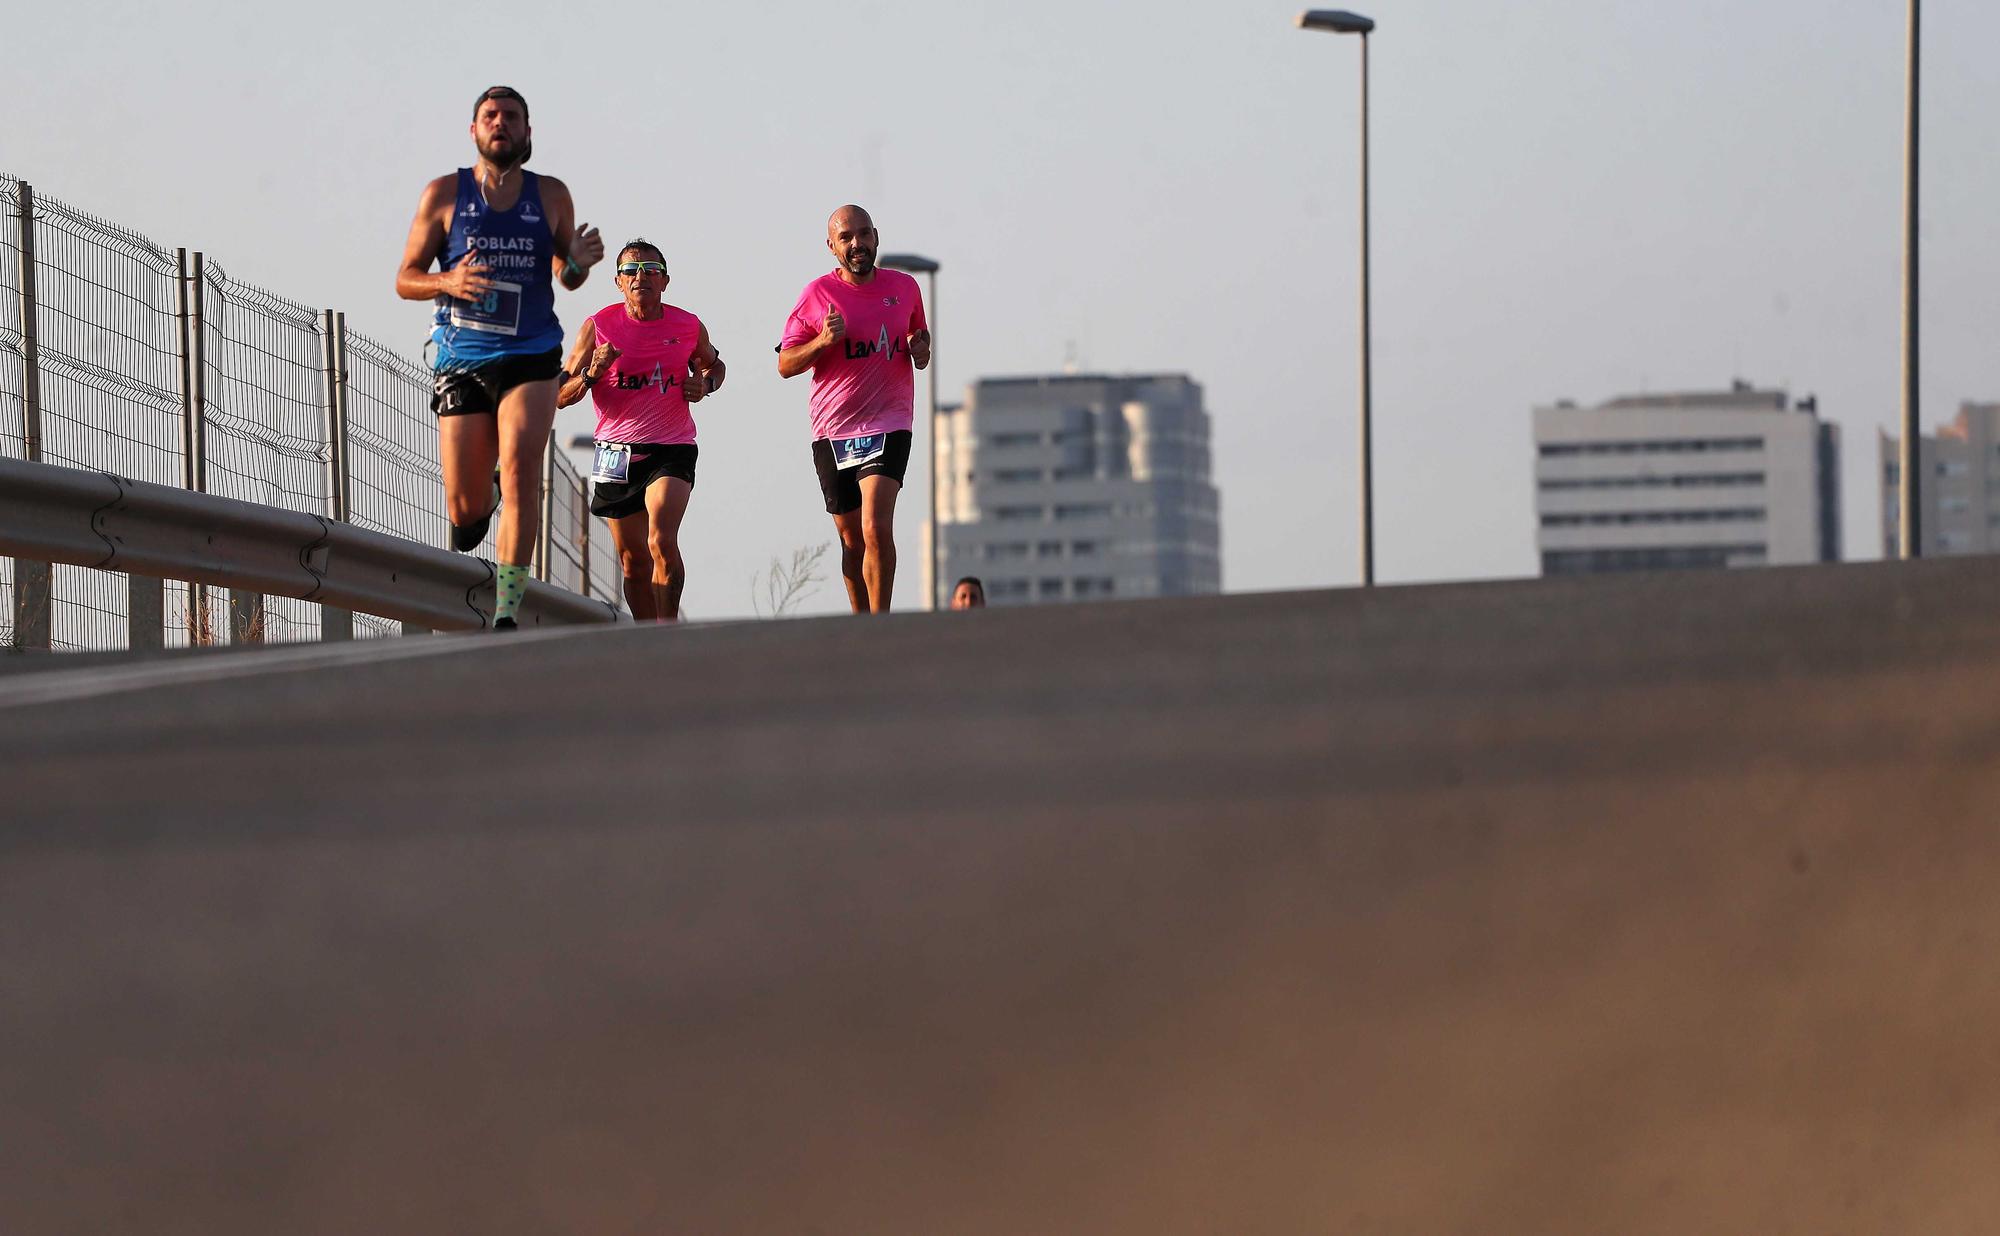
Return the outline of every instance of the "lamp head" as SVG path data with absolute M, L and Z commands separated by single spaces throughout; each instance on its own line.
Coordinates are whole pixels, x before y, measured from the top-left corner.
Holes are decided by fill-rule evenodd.
M 911 273 L 935 273 L 941 269 L 940 263 L 932 259 L 920 255 L 904 253 L 883 254 L 876 260 L 879 266 Z
M 1376 26 L 1372 19 L 1362 15 L 1342 10 L 1307 10 L 1298 15 L 1296 22 L 1299 28 L 1345 34 L 1369 34 Z

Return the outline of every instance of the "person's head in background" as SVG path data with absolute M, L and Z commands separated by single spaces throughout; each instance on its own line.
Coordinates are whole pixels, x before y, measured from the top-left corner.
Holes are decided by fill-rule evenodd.
M 950 608 L 954 610 L 960 610 L 986 607 L 986 597 L 982 581 L 977 577 L 967 576 L 957 581 L 951 597 Z

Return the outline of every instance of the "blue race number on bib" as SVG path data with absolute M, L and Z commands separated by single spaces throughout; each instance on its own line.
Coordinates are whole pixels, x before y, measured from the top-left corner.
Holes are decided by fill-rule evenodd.
M 595 456 L 591 480 L 601 483 L 626 483 L 629 478 L 631 447 L 625 444 L 597 442 L 595 446 Z
M 830 444 L 836 469 L 847 470 L 877 459 L 886 452 L 888 433 L 878 433 L 854 437 L 830 439 Z
M 459 328 L 508 336 L 517 336 L 522 303 L 522 286 L 517 283 L 496 280 L 488 290 L 469 299 L 451 298 L 449 314 L 451 324 Z

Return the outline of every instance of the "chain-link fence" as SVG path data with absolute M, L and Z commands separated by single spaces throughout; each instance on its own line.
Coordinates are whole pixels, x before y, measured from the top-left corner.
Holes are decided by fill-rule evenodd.
M 175 250 L 42 195 L 15 179 L 0 174 L 0 455 L 95 470 L 333 518 L 426 544 L 447 543 L 430 374 L 373 339 L 346 332 L 344 319 L 235 280 L 199 253 Z M 59 566 L 43 575 L 0 558 L 0 634 L 17 639 L 29 626 L 16 620 L 40 602 L 27 588 L 46 580 L 48 644 L 58 648 L 120 648 L 130 640 L 128 583 L 122 574 Z M 620 593 L 608 529 L 587 513 L 587 486 L 558 451 L 539 558 L 544 579 L 618 605 Z M 248 628 L 225 591 L 169 582 L 165 590 L 163 641 L 170 645 L 247 639 L 309 641 L 320 636 L 319 606 L 288 598 L 264 598 Z M 398 633 L 396 623 L 356 614 L 353 633 L 363 637 Z M 493 557 L 491 535 L 479 553 Z
M 588 486 L 564 451 L 551 451 L 546 579 L 570 591 L 608 599 L 617 597 L 622 586 L 615 547 L 602 522 L 589 513 Z

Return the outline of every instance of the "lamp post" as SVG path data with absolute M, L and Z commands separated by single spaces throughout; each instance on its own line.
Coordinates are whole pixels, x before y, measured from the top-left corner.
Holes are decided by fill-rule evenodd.
M 1920 0 L 1909 0 L 1908 19 L 1905 191 L 1903 376 L 1901 440 L 1899 454 L 1899 496 L 1900 555 L 1904 560 L 1922 557 L 1922 520 L 1920 503 L 1919 356 L 1918 264 L 1920 21 Z
M 930 542 L 927 566 L 928 584 L 927 610 L 936 610 L 941 531 L 938 520 L 939 509 L 937 416 L 938 409 L 937 312 L 936 279 L 942 264 L 930 258 L 908 252 L 879 255 L 876 263 L 882 267 L 926 276 L 926 312 L 932 339 L 932 355 L 928 370 L 929 429 L 931 462 L 929 485 L 929 516 Z
M 1361 36 L 1360 245 L 1360 480 L 1362 585 L 1371 587 L 1374 582 L 1374 547 L 1372 497 L 1372 408 L 1369 210 L 1368 36 L 1376 26 L 1371 18 L 1341 10 L 1308 10 L 1299 14 L 1295 23 L 1302 29 Z

